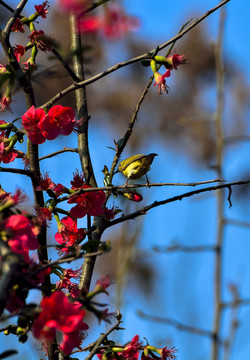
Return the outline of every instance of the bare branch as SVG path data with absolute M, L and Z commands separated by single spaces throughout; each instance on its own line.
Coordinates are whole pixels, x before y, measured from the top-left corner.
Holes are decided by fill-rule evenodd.
M 211 338 L 213 338 L 213 333 L 210 331 L 198 328 L 188 325 L 179 322 L 171 318 L 166 318 L 160 317 L 153 315 L 146 314 L 138 309 L 137 314 L 144 319 L 155 322 L 166 324 L 175 328 L 181 331 L 184 331 Z
M 39 157 L 39 161 L 41 161 L 45 159 L 53 157 L 62 153 L 69 152 L 73 152 L 78 153 L 78 152 L 77 148 L 69 148 L 65 147 L 61 150 L 59 150 L 50 154 L 44 156 L 40 158 Z
M 123 222 L 131 219 L 135 219 L 136 217 L 144 215 L 150 210 L 156 207 L 163 205 L 180 200 L 184 198 L 189 197 L 209 191 L 212 191 L 221 189 L 226 188 L 229 186 L 234 186 L 243 185 L 249 183 L 250 183 L 250 179 L 246 181 L 238 181 L 226 184 L 218 185 L 200 189 L 189 192 L 179 195 L 173 197 L 162 201 L 156 201 L 153 203 L 143 208 L 142 209 L 127 215 L 121 217 L 108 223 L 107 222 L 107 227 L 111 227 L 112 226 Z

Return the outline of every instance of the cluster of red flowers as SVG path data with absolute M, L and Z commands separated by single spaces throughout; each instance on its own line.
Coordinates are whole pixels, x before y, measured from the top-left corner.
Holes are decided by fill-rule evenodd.
M 42 311 L 41 312 L 33 325 L 33 331 L 34 337 L 47 342 L 53 341 L 56 337 L 56 331 L 58 330 L 64 335 L 59 348 L 64 352 L 65 355 L 70 355 L 73 348 L 80 346 L 81 343 L 84 337 L 84 334 L 88 328 L 88 325 L 82 320 L 85 316 L 85 311 L 80 308 L 78 303 L 72 303 L 62 291 L 58 290 L 51 294 L 51 296 L 43 298 L 40 305 Z
M 104 37 L 108 39 L 117 39 L 122 37 L 126 34 L 139 28 L 139 22 L 138 18 L 127 15 L 124 10 L 116 4 L 110 4 L 104 8 L 104 12 L 101 14 L 83 17 L 83 18 L 79 20 L 79 32 L 90 33 L 100 33 Z
M 52 140 L 60 135 L 70 135 L 74 128 L 76 124 L 74 111 L 71 107 L 67 107 L 59 105 L 55 105 L 49 110 L 47 114 L 44 110 L 39 108 L 37 110 L 33 105 L 22 117 L 22 122 L 24 127 L 28 134 L 28 136 L 32 143 L 37 144 L 41 144 L 48 140 Z
M 177 351 L 174 347 L 170 348 L 166 347 L 159 349 L 149 345 L 145 346 L 142 345 L 142 342 L 139 341 L 139 337 L 140 336 L 136 335 L 132 338 L 131 342 L 124 347 L 116 347 L 118 346 L 112 348 L 112 353 L 109 349 L 107 354 L 103 349 L 97 356 L 99 360 L 106 360 L 107 358 L 110 360 L 118 360 L 116 359 L 125 360 L 123 359 L 132 360 L 137 360 L 139 357 L 139 350 L 143 350 L 141 357 L 142 360 L 151 360 L 155 359 L 160 360 L 172 360 L 176 359 L 176 353 Z M 156 352 L 160 357 L 155 355 L 151 356 L 152 352 Z M 151 351 L 151 354 L 148 352 Z
M 58 4 L 60 8 L 67 12 L 72 11 L 81 15 L 78 22 L 78 30 L 82 33 L 99 34 L 105 38 L 110 39 L 117 39 L 125 36 L 128 32 L 134 31 L 138 29 L 140 24 L 137 17 L 127 15 L 124 9 L 120 6 L 116 4 L 112 3 L 105 4 L 102 9 L 103 11 L 95 15 L 86 14 L 86 10 L 90 4 L 92 3 L 86 0 L 58 0 Z

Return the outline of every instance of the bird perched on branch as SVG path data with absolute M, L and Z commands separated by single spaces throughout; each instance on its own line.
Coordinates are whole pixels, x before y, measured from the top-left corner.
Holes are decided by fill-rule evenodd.
M 140 178 L 144 175 L 146 175 L 147 183 L 148 185 L 149 183 L 147 173 L 150 169 L 150 165 L 151 165 L 153 161 L 155 156 L 159 155 L 155 153 L 151 153 L 147 155 L 140 154 L 132 156 L 124 160 L 119 164 L 118 168 L 118 172 L 122 172 L 127 178 L 128 179 L 125 184 L 126 187 L 129 179 L 133 179 L 135 180 Z

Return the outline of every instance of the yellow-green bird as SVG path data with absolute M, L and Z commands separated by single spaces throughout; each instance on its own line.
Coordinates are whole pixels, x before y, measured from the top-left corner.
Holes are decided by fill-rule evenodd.
M 159 155 L 155 153 L 151 153 L 147 155 L 140 154 L 132 156 L 124 160 L 119 164 L 118 168 L 118 172 L 122 172 L 127 178 L 128 179 L 125 184 L 125 187 L 127 184 L 129 179 L 133 179 L 135 180 L 140 178 L 144 175 L 146 175 L 147 183 L 149 183 L 147 175 L 147 173 L 150 169 L 150 165 L 151 165 L 153 161 L 155 156 Z

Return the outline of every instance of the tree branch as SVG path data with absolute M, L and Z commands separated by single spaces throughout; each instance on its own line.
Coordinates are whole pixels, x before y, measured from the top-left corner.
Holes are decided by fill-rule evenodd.
M 153 53 L 157 50 L 159 51 L 165 48 L 183 37 L 187 33 L 191 30 L 207 17 L 231 0 L 224 0 L 219 4 L 215 7 L 211 9 L 185 29 L 174 37 L 151 51 L 150 52 L 131 59 L 117 64 L 106 70 L 105 71 L 94 76 L 89 79 L 73 84 L 61 91 L 51 99 L 40 107 L 42 108 L 46 108 L 51 106 L 60 99 L 66 95 L 79 88 L 83 86 L 86 86 L 96 81 L 121 68 L 140 61 L 146 59 L 150 58 L 149 53 Z

